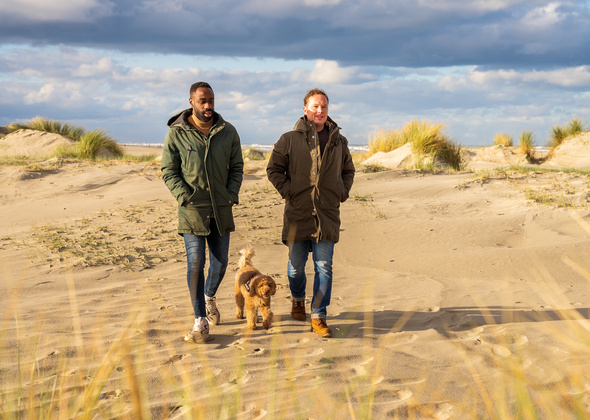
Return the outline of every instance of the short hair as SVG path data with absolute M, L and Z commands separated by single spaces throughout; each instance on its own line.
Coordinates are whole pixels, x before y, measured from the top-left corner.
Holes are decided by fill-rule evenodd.
M 197 82 L 191 85 L 189 93 L 191 95 L 199 88 L 207 88 L 213 91 L 213 90 L 210 85 L 206 82 L 200 81 L 201 82 Z
M 318 88 L 315 88 L 308 90 L 303 100 L 304 104 L 305 107 L 311 97 L 319 94 L 324 95 L 326 99 L 329 104 L 329 100 L 328 96 L 324 90 Z

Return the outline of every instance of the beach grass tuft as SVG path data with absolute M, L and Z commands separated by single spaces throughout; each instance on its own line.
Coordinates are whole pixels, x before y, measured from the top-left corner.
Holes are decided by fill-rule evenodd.
M 557 125 L 552 127 L 549 139 L 547 145 L 552 150 L 553 150 L 563 143 L 564 140 L 579 133 L 587 131 L 587 124 L 579 118 L 575 118 L 564 126 Z
M 104 149 L 114 157 L 119 157 L 123 155 L 122 149 L 114 139 L 109 136 L 105 130 L 97 129 L 89 131 L 81 127 L 59 121 L 38 116 L 24 123 L 15 123 L 10 126 L 10 131 L 15 131 L 19 129 L 27 129 L 47 132 L 61 135 L 74 141 L 75 143 L 74 147 L 69 147 L 61 146 L 54 155 L 65 158 L 78 158 L 82 159 L 95 160 Z
M 76 126 L 57 120 L 50 119 L 38 116 L 28 121 L 21 123 L 15 123 L 11 125 L 11 130 L 15 131 L 19 129 L 27 129 L 47 132 L 61 135 L 75 141 L 79 141 L 85 130 L 84 128 Z
M 493 145 L 498 145 L 510 147 L 513 146 L 513 137 L 506 133 L 497 133 L 494 137 Z
M 93 160 L 98 156 L 101 149 L 105 149 L 114 156 L 122 156 L 122 152 L 121 149 L 114 139 L 112 139 L 104 130 L 96 129 L 89 132 L 85 132 L 80 138 L 78 145 L 78 152 L 82 158 Z
M 534 137 L 532 131 L 523 130 L 523 131 L 519 137 L 519 144 L 521 152 L 526 156 L 527 160 L 531 160 L 534 159 L 536 142 L 535 143 Z
M 437 124 L 426 121 L 412 120 L 404 125 L 401 130 L 390 130 L 379 129 L 374 134 L 369 136 L 369 152 L 372 154 L 379 152 L 389 152 L 398 148 L 410 142 L 414 153 L 420 156 L 420 160 L 427 158 L 434 162 L 439 159 L 456 170 L 460 170 L 462 164 L 461 151 L 461 147 L 448 138 L 443 131 L 444 124 Z M 418 164 L 421 170 L 423 165 Z

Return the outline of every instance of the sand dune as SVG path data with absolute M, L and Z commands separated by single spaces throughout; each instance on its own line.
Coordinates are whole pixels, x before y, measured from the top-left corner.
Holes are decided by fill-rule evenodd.
M 368 418 L 370 413 L 375 418 L 508 418 L 522 411 L 522 393 L 540 418 L 574 418 L 574 408 L 586 413 L 590 396 L 589 294 L 590 268 L 588 177 L 583 174 L 502 172 L 496 175 L 465 173 L 431 175 L 407 170 L 357 174 L 350 199 L 342 205 L 342 235 L 335 254 L 335 283 L 328 321 L 336 336 L 323 340 L 309 331 L 309 324 L 291 320 L 286 273 L 286 247 L 280 243 L 282 201 L 265 178 L 264 162 L 249 161 L 236 215 L 237 227 L 230 245 L 230 269 L 217 295 L 223 323 L 212 328 L 213 343 L 202 345 L 188 344 L 181 339 L 193 323 L 186 287 L 184 249 L 176 230 L 176 203 L 164 185 L 155 163 L 68 163 L 32 170 L 10 165 L 0 168 L 0 250 L 1 284 L 0 387 L 4 400 L 2 413 L 61 411 L 63 417 L 77 417 L 87 409 L 97 418 L 137 418 L 135 400 L 153 418 Z M 271 330 L 245 331 L 245 321 L 234 319 L 233 278 L 241 248 L 251 243 L 256 249 L 255 265 L 278 281 L 278 291 L 272 302 L 275 319 Z M 552 206 L 533 201 L 544 196 Z

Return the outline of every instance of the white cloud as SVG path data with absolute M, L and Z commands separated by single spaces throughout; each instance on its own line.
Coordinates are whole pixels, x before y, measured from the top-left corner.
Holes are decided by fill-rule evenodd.
M 463 12 L 468 11 L 482 13 L 497 11 L 505 9 L 528 0 L 513 1 L 503 0 L 477 0 L 473 1 L 457 0 L 419 0 L 418 5 L 437 10 L 442 10 L 446 12 Z
M 527 72 L 518 72 L 514 70 L 506 70 L 480 71 L 474 68 L 467 77 L 474 82 L 481 85 L 497 85 L 501 83 L 511 84 L 516 83 L 537 84 L 542 83 L 562 87 L 583 87 L 590 88 L 590 66 L 579 66 L 577 67 L 564 68 L 547 71 L 539 71 L 535 70 Z
M 113 71 L 114 65 L 112 59 L 109 57 L 104 57 L 99 59 L 95 62 L 90 64 L 81 64 L 78 68 L 73 71 L 73 76 L 84 77 L 92 77 L 104 73 L 109 73 Z
M 50 1 L 44 0 L 10 0 L 0 2 L 0 15 L 2 15 L 24 20 L 43 21 L 81 21 L 89 20 L 91 16 L 102 16 L 111 15 L 114 5 L 111 1 L 91 0 L 54 0 Z
M 306 6 L 315 8 L 325 6 L 334 6 L 340 4 L 340 0 L 304 0 L 304 5 Z
M 52 95 L 56 87 L 52 84 L 44 84 L 38 91 L 29 93 L 25 96 L 24 101 L 27 104 L 33 104 L 37 103 L 48 102 L 52 99 Z
M 353 77 L 356 72 L 356 68 L 341 68 L 336 61 L 322 60 L 317 60 L 313 69 L 309 75 L 309 81 L 313 83 L 328 84 L 335 83 L 335 84 L 348 82 Z
M 27 93 L 24 99 L 24 103 L 29 104 L 58 104 L 62 108 L 71 108 L 81 106 L 89 106 L 88 101 L 93 101 L 93 91 L 95 87 L 95 83 L 87 84 L 81 82 L 63 81 L 60 83 L 53 81 L 44 84 L 41 88 L 36 91 Z
M 553 2 L 543 7 L 536 8 L 530 11 L 521 19 L 521 23 L 529 29 L 532 30 L 542 30 L 554 25 L 560 21 L 565 15 L 561 13 L 557 10 L 561 3 Z

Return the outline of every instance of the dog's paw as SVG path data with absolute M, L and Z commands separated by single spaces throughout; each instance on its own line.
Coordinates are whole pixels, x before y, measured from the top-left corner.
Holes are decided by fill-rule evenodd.
M 239 319 L 243 319 L 244 317 L 242 312 L 241 311 L 237 311 L 239 312 L 236 312 L 236 318 Z
M 247 327 L 248 329 L 252 330 L 256 330 L 257 326 L 256 328 L 256 324 L 250 325 L 252 324 L 248 324 Z
M 262 324 L 263 328 L 267 330 L 271 327 L 271 323 L 272 324 L 270 320 L 264 320 Z

